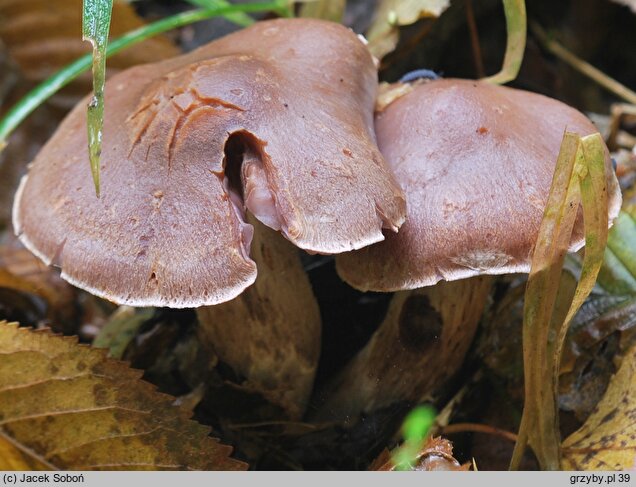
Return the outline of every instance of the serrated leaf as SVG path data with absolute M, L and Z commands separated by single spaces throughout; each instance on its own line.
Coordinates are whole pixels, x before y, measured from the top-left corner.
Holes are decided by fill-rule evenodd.
M 0 321 L 0 451 L 9 451 L 12 455 L 0 456 L 0 469 L 28 469 L 39 463 L 49 468 L 84 470 L 104 469 L 111 470 L 144 469 L 239 470 L 246 466 L 228 457 L 231 449 L 208 436 L 209 429 L 190 420 L 185 412 L 173 404 L 174 398 L 157 392 L 151 384 L 140 380 L 142 372 L 129 368 L 125 363 L 107 358 L 105 352 L 78 344 L 76 338 L 56 336 L 47 331 L 33 331 Z
M 636 464 L 636 390 L 634 383 L 636 376 L 636 344 L 625 355 L 618 371 L 612 379 L 605 395 L 582 427 L 567 438 L 563 443 L 563 468 L 570 470 L 614 470 L 633 469 Z
M 398 27 L 409 25 L 422 18 L 438 18 L 450 5 L 450 0 L 382 0 L 377 9 L 375 18 L 367 33 L 370 51 L 380 59 L 395 49 L 398 41 Z

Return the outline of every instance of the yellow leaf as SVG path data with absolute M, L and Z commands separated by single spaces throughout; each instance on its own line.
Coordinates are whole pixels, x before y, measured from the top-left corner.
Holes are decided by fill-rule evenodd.
M 563 443 L 563 453 L 562 468 L 570 470 L 612 470 L 633 469 L 636 463 L 636 387 L 634 387 L 636 376 L 636 344 L 623 357 L 619 370 L 612 379 L 605 395 L 582 427 L 567 438 Z
M 311 18 L 316 18 L 334 21 L 335 22 L 341 22 L 345 11 L 346 4 L 346 0 L 316 0 L 314 1 L 309 1 L 301 5 L 300 10 L 300 17 Z
M 47 468 L 86 470 L 100 469 L 115 470 L 131 469 L 192 470 L 235 470 L 245 468 L 244 464 L 229 458 L 231 449 L 208 436 L 208 428 L 189 420 L 183 410 L 173 405 L 174 398 L 157 392 L 152 385 L 140 380 L 142 372 L 131 369 L 125 363 L 107 358 L 105 352 L 78 344 L 76 338 L 56 336 L 47 331 L 36 332 L 0 321 L 0 453 L 0 469 Z
M 374 21 L 368 31 L 369 48 L 376 57 L 380 58 L 394 50 L 398 40 L 398 27 L 411 24 L 422 18 L 438 18 L 450 5 L 450 0 L 382 0 L 378 7 Z

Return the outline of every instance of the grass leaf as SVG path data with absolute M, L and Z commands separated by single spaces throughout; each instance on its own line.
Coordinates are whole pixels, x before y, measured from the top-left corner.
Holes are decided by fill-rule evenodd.
M 237 12 L 233 13 L 229 13 L 222 16 L 232 22 L 238 25 L 245 27 L 250 25 L 254 23 L 254 19 L 253 19 L 246 14 L 242 12 Z M 231 5 L 230 3 L 224 0 L 186 0 L 191 4 L 200 7 L 210 9 L 212 8 L 227 7 Z
M 525 0 L 503 0 L 507 29 L 507 44 L 502 68 L 500 72 L 495 75 L 485 78 L 484 81 L 496 84 L 503 84 L 511 81 L 515 79 L 520 69 L 524 54 L 526 42 L 527 22 L 525 4 Z
M 556 470 L 560 469 L 560 438 L 556 403 L 559 367 L 564 339 L 570 322 L 593 287 L 602 263 L 608 233 L 607 196 L 604 143 L 598 133 L 582 138 L 575 134 L 566 132 L 562 143 L 550 192 L 534 253 L 525 295 L 523 340 L 524 344 L 525 402 L 518 440 L 511 464 L 512 469 L 517 469 L 527 442 L 531 445 L 543 469 Z M 564 320 L 555 319 L 555 308 L 563 265 L 578 212 L 579 204 L 583 206 L 586 248 L 580 279 Z
M 87 122 L 90 165 L 97 197 L 100 191 L 99 169 L 102 141 L 102 136 L 104 105 L 104 92 L 106 61 L 106 51 L 111 20 L 113 4 L 113 0 L 83 0 L 83 39 L 90 41 L 93 47 L 93 64 L 92 68 L 93 78 L 93 96 L 88 106 Z

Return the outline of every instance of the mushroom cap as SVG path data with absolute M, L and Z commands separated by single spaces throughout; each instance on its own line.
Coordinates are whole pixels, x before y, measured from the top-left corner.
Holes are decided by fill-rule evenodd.
M 186 55 L 129 69 L 107 81 L 101 169 L 102 196 L 96 199 L 88 162 L 85 100 L 69 114 L 35 160 L 20 185 L 14 206 L 14 227 L 22 242 L 44 261 L 61 267 L 63 277 L 73 284 L 112 301 L 133 306 L 197 307 L 230 300 L 255 281 L 256 267 L 248 255 L 252 228 L 245 223 L 240 193 L 241 179 L 249 209 L 264 223 L 276 227 L 297 246 L 313 252 L 334 253 L 359 248 L 383 239 L 382 228 L 398 229 L 406 215 L 404 196 L 376 146 L 373 130 L 373 108 L 377 87 L 376 70 L 372 56 L 354 33 L 339 24 L 307 19 L 265 21 L 213 42 Z M 251 153 L 249 167 L 237 168 L 244 153 Z
M 532 252 L 539 230 L 564 132 L 568 130 L 584 136 L 597 132 L 595 126 L 580 112 L 558 101 L 534 93 L 468 80 L 444 79 L 413 86 L 409 93 L 395 100 L 376 116 L 376 134 L 381 152 L 392 168 L 407 197 L 408 206 L 407 219 L 397 235 L 388 235 L 385 241 L 361 250 L 337 256 L 337 270 L 342 279 L 360 290 L 391 291 L 417 288 L 478 275 L 529 272 Z M 608 153 L 606 161 L 610 222 L 620 211 L 621 195 Z M 569 249 L 576 250 L 584 244 L 583 223 L 580 211 Z

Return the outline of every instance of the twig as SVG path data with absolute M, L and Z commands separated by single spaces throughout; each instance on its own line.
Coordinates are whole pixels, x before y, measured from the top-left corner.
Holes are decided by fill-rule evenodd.
M 594 66 L 576 56 L 555 40 L 548 36 L 544 29 L 536 23 L 532 22 L 530 26 L 532 32 L 537 38 L 543 47 L 551 53 L 578 71 L 591 79 L 610 92 L 632 104 L 636 104 L 636 92 L 610 77 Z
M 474 64 L 477 78 L 483 78 L 485 74 L 480 44 L 478 31 L 473 9 L 472 0 L 466 0 L 466 16 L 469 29 Z

